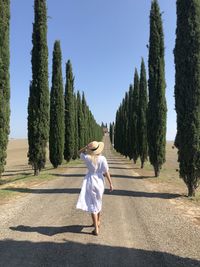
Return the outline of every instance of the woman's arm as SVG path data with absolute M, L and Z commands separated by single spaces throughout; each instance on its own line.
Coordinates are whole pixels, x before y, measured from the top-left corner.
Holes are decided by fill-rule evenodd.
M 110 175 L 109 171 L 108 170 L 105 174 L 106 177 L 109 183 L 110 188 L 110 192 L 113 191 L 113 187 Z
M 87 146 L 86 146 L 82 148 L 78 151 L 79 155 L 81 153 L 85 153 L 87 149 Z

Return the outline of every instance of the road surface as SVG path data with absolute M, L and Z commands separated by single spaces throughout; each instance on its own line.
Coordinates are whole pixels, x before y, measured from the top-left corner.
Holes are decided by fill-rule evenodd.
M 118 155 L 112 150 L 107 136 L 106 135 L 104 153 L 108 160 L 115 191 L 109 193 L 107 189 L 104 194 L 103 203 L 102 218 L 99 236 L 92 236 L 91 216 L 75 208 L 82 181 L 86 171 L 84 164 L 68 167 L 61 174 L 56 174 L 57 178 L 37 187 L 26 189 L 12 188 L 16 191 L 20 191 L 23 196 L 8 203 L 0 206 L 0 267 L 18 267 L 63 266 L 102 267 L 106 266 L 139 267 L 184 267 L 200 266 L 200 227 L 194 224 L 180 213 L 170 201 L 181 196 L 174 194 L 154 192 L 148 187 L 148 177 L 140 177 L 131 162 Z

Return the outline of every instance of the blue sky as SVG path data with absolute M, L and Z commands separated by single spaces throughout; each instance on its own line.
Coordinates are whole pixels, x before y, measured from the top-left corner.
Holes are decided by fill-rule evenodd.
M 140 71 L 141 58 L 144 57 L 147 69 L 148 55 L 148 50 L 146 46 L 149 41 L 149 14 L 152 0 L 47 0 L 48 14 L 48 33 L 49 65 L 49 88 L 51 88 L 52 56 L 54 41 L 59 39 L 61 42 L 63 65 L 63 77 L 65 83 L 65 65 L 68 59 L 72 60 L 73 72 L 75 79 L 75 90 L 84 91 L 87 102 L 97 122 L 101 124 L 101 122 L 109 123 L 115 120 L 115 114 L 126 92 L 129 88 L 129 84 L 133 82 L 133 78 L 135 67 Z M 29 92 L 29 84 L 32 76 L 31 69 L 32 31 L 32 24 L 34 19 L 33 0 L 11 0 L 10 54 L 11 53 L 10 69 L 11 87 L 11 129 L 10 138 L 27 138 L 27 107 Z M 175 43 L 176 11 L 176 0 L 159 0 L 160 8 L 163 13 L 163 22 L 165 41 L 166 91 L 166 95 L 168 107 L 167 132 L 167 140 L 173 140 L 176 133 L 176 114 L 174 110 L 174 62 L 173 51 Z

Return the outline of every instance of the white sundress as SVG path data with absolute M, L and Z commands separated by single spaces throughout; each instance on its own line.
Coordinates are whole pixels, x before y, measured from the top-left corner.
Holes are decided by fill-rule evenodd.
M 98 156 L 96 166 L 93 164 L 91 160 L 89 155 L 82 153 L 81 152 L 80 157 L 83 161 L 84 160 L 88 169 L 88 172 L 84 178 L 82 185 L 80 194 L 77 203 L 76 208 L 79 209 L 92 213 L 98 213 L 101 211 L 102 205 L 102 198 L 104 191 L 104 178 L 103 174 L 107 172 L 108 170 L 108 166 L 107 161 L 105 157 L 101 155 Z

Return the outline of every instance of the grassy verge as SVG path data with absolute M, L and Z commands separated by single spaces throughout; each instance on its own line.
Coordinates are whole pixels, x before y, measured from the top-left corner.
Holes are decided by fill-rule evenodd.
M 142 170 L 141 167 L 139 158 L 137 162 L 135 165 L 132 161 L 133 170 L 141 176 L 145 177 L 147 182 L 149 182 L 152 186 L 156 187 L 154 188 L 160 192 L 178 193 L 179 194 L 185 196 L 187 195 L 187 187 L 184 182 L 179 176 L 177 158 L 177 150 L 172 148 L 172 141 L 167 144 L 166 158 L 166 162 L 163 166 L 159 177 L 154 177 L 154 171 L 152 166 L 149 161 L 145 162 L 144 168 Z M 196 196 L 192 198 L 186 198 L 187 200 L 196 204 L 200 207 L 200 188 L 198 188 L 196 192 Z M 114 152 L 112 152 L 114 156 L 120 157 L 120 154 L 118 153 L 114 150 L 111 150 Z M 127 163 L 130 163 L 131 161 L 127 159 Z M 121 156 L 124 160 L 126 158 L 122 156 Z
M 22 192 L 24 193 L 28 192 L 30 188 L 31 187 L 42 184 L 46 182 L 57 178 L 59 176 L 55 175 L 66 171 L 67 168 L 78 165 L 82 161 L 78 160 L 73 160 L 75 161 L 71 161 L 68 163 L 62 164 L 61 166 L 56 169 L 52 168 L 52 165 L 49 163 L 47 163 L 46 168 L 40 172 L 39 176 L 34 176 L 33 174 L 33 170 L 31 169 L 26 169 L 25 171 L 17 173 L 14 172 L 9 174 L 9 170 L 8 173 L 0 179 L 0 203 L 5 203 L 14 198 L 18 197 L 21 193 Z M 21 192 L 13 190 L 15 188 L 20 188 Z

